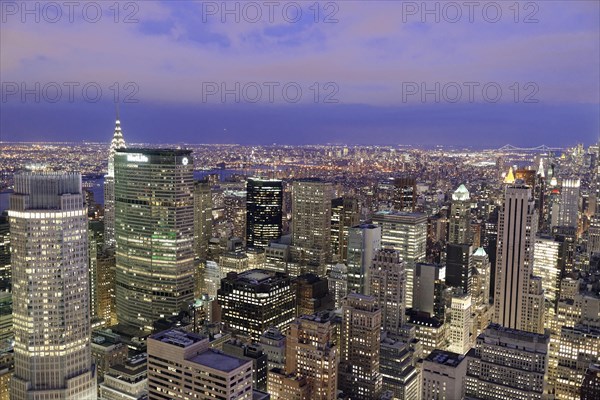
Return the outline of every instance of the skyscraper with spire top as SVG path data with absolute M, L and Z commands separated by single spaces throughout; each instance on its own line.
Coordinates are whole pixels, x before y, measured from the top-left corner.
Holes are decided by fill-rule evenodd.
M 115 206 L 114 183 L 114 158 L 116 150 L 126 148 L 126 144 L 121 130 L 119 114 L 117 109 L 117 116 L 113 138 L 110 145 L 108 163 L 108 171 L 104 181 L 104 230 L 105 228 L 104 236 L 105 244 L 110 247 L 114 247 L 115 243 Z

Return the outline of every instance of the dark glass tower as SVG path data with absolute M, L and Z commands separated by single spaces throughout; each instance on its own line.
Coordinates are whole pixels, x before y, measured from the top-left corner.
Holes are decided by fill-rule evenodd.
M 249 178 L 247 182 L 247 194 L 246 233 L 247 247 L 264 247 L 268 246 L 270 242 L 279 238 L 282 232 L 282 181 L 278 180 L 267 180 L 256 178 Z

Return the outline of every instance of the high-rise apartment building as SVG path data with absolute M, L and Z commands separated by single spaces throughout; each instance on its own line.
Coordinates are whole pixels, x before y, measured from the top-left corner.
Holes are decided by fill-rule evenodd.
M 373 259 L 370 275 L 370 295 L 374 297 L 378 303 L 382 313 L 382 327 L 384 331 L 398 334 L 405 320 L 406 272 L 404 268 L 404 264 L 397 251 L 390 249 L 383 249 L 376 252 Z
M 522 330 L 539 333 L 543 332 L 543 294 L 540 281 L 532 279 L 533 273 L 534 249 L 538 215 L 535 209 L 530 187 L 522 184 L 518 184 L 506 186 L 503 207 L 500 213 L 496 265 L 496 278 L 494 302 L 494 317 L 493 321 L 507 328 Z
M 283 189 L 281 180 L 271 180 L 255 178 L 250 178 L 247 180 L 246 221 L 246 239 L 247 247 L 267 247 L 271 241 L 277 240 L 282 235 L 282 203 Z
M 334 326 L 332 322 L 333 314 L 327 311 L 323 311 L 312 315 L 304 315 L 295 320 L 290 326 L 286 340 L 286 373 L 295 373 L 307 379 L 313 399 L 322 400 L 335 400 L 337 396 L 339 349 L 335 342 Z
M 293 183 L 292 206 L 292 241 L 295 251 L 295 259 L 303 264 L 308 265 L 307 272 L 312 272 L 318 275 L 325 275 L 325 263 L 330 259 L 331 245 L 331 201 L 333 197 L 333 184 L 315 179 L 298 180 Z
M 465 397 L 484 400 L 510 399 L 515 400 L 539 400 L 544 399 L 547 392 L 545 378 L 548 368 L 548 353 L 549 337 L 545 335 L 506 328 L 496 324 L 491 324 L 477 339 L 476 347 L 467 354 L 468 367 L 465 382 Z
M 232 271 L 221 282 L 221 286 L 218 292 L 218 302 L 222 310 L 222 322 L 231 329 L 250 336 L 253 340 L 258 341 L 263 333 L 272 325 L 283 332 L 296 317 L 296 293 L 290 277 L 286 274 L 263 270 L 249 270 L 238 274 Z
M 151 335 L 148 340 L 148 386 L 149 400 L 183 400 L 192 398 L 202 400 L 220 399 L 225 400 L 249 400 L 253 399 L 252 384 L 252 361 L 243 359 L 209 348 L 209 339 L 192 333 L 174 330 L 169 330 Z
M 11 383 L 11 400 L 37 399 L 96 399 L 96 379 L 91 357 L 91 333 L 88 274 L 88 243 L 87 214 L 81 184 L 81 175 L 76 173 L 40 172 L 24 172 L 15 174 L 15 188 L 10 200 L 9 214 L 12 252 L 13 280 L 13 307 L 15 371 Z
M 372 219 L 374 224 L 381 226 L 382 230 L 381 248 L 392 248 L 400 253 L 400 257 L 404 261 L 407 274 L 407 283 L 406 308 L 412 307 L 413 295 L 413 285 L 414 269 L 417 262 L 424 262 L 426 258 L 427 230 L 427 214 L 417 213 L 393 212 L 384 211 L 375 213 Z
M 345 263 L 347 258 L 347 252 L 349 229 L 354 226 L 359 224 L 360 217 L 357 198 L 344 196 L 332 200 L 331 209 L 332 210 L 331 223 L 332 262 L 336 262 Z
M 115 128 L 109 151 L 108 164 L 108 171 L 104 179 L 104 227 L 105 231 L 104 236 L 105 244 L 109 247 L 114 247 L 115 243 L 115 191 L 114 193 L 115 176 L 114 172 L 115 170 L 114 157 L 117 150 L 126 148 L 126 144 L 122 132 L 118 115 L 115 124 Z
M 190 150 L 150 149 L 120 149 L 115 153 L 115 199 L 117 248 L 116 253 L 116 305 L 119 324 L 151 332 L 154 321 L 177 314 L 193 300 L 195 280 L 194 251 L 194 195 L 193 160 Z
M 471 204 L 470 199 L 470 193 L 462 183 L 452 195 L 452 201 L 450 210 L 448 236 L 448 243 L 455 244 L 470 244 L 470 208 Z
M 378 398 L 382 388 L 382 377 L 379 369 L 381 317 L 381 310 L 375 298 L 356 293 L 350 293 L 347 298 L 342 308 L 341 347 L 341 362 L 339 368 L 341 389 L 353 399 L 366 400 Z
M 208 254 L 208 247 L 209 241 L 212 236 L 212 206 L 213 208 L 211 186 L 207 181 L 197 181 L 194 186 L 194 249 L 195 257 L 202 261 L 206 261 Z
M 369 276 L 375 253 L 381 246 L 381 227 L 371 224 L 354 225 L 349 231 L 347 264 L 348 268 L 348 291 L 356 293 L 369 294 L 369 288 L 370 280 Z

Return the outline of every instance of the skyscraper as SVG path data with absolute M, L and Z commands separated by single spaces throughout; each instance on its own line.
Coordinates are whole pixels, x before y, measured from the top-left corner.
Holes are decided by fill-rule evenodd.
M 461 288 L 464 293 L 470 293 L 470 288 L 472 280 L 472 262 L 471 258 L 472 252 L 472 247 L 467 244 L 448 244 L 447 248 L 446 263 L 446 284 L 452 287 Z
M 296 314 L 296 294 L 290 278 L 286 274 L 257 269 L 249 270 L 239 274 L 231 272 L 221 282 L 221 286 L 218 292 L 218 302 L 222 309 L 222 320 L 229 328 L 250 336 L 253 340 L 258 341 L 263 333 L 272 326 L 284 331 L 294 319 Z
M 471 347 L 472 315 L 472 303 L 470 294 L 458 293 L 453 295 L 451 302 L 450 334 L 449 336 L 450 344 L 448 350 L 452 352 L 464 355 Z
M 312 393 L 311 399 L 324 400 L 335 400 L 337 396 L 339 349 L 335 344 L 334 326 L 331 320 L 333 316 L 328 310 L 311 315 L 304 315 L 296 319 L 290 326 L 286 344 L 286 373 L 294 373 L 306 377 Z
M 347 297 L 342 309 L 341 353 L 340 374 L 340 388 L 353 399 L 364 400 L 376 399 L 380 394 L 382 387 L 382 377 L 379 371 L 381 311 L 375 298 L 351 292 Z
M 416 179 L 412 177 L 403 177 L 394 179 L 394 210 L 402 212 L 414 212 L 416 208 L 417 198 Z
M 348 258 L 347 262 L 348 268 L 348 291 L 363 294 L 369 294 L 369 288 L 370 280 L 369 276 L 375 253 L 381 246 L 381 227 L 371 224 L 364 224 L 355 226 L 349 229 L 348 250 Z
M 390 249 L 383 249 L 376 252 L 373 260 L 370 275 L 370 293 L 377 301 L 382 311 L 382 329 L 386 331 L 398 334 L 405 320 L 406 273 L 404 268 L 404 264 L 397 251 Z
M 115 176 L 114 172 L 115 168 L 114 159 L 116 150 L 126 148 L 126 144 L 122 132 L 120 124 L 119 116 L 117 115 L 114 132 L 109 151 L 108 164 L 108 172 L 104 179 L 104 227 L 105 231 L 104 236 L 105 244 L 109 247 L 113 247 L 115 244 L 115 194 L 114 189 Z
M 518 182 L 514 185 L 506 186 L 503 208 L 500 212 L 496 264 L 496 278 L 494 302 L 494 317 L 493 321 L 507 328 L 536 332 L 543 332 L 543 295 L 540 281 L 532 279 L 533 271 L 534 240 L 538 225 L 537 221 L 538 215 L 535 209 L 530 187 Z M 539 288 L 535 283 L 540 283 Z
M 190 150 L 144 149 L 121 149 L 115 155 L 116 237 L 117 241 L 116 262 L 116 304 L 119 323 L 151 332 L 154 321 L 177 314 L 193 300 L 194 290 L 194 200 L 193 161 Z
M 578 227 L 579 196 L 580 192 L 580 179 L 576 179 L 564 179 L 561 186 L 559 212 L 555 226 L 563 226 Z
M 194 249 L 195 255 L 199 260 L 204 261 L 206 260 L 208 253 L 208 246 L 212 233 L 212 196 L 210 184 L 208 182 L 200 181 L 195 183 L 194 190 Z
M 373 214 L 373 223 L 382 227 L 382 235 L 381 246 L 384 248 L 392 248 L 400 253 L 400 257 L 404 261 L 407 274 L 406 308 L 412 307 L 413 285 L 414 270 L 416 263 L 425 261 L 426 257 L 427 229 L 427 215 L 422 213 L 389 212 L 384 211 Z
M 11 400 L 38 399 L 62 399 L 75 400 L 96 398 L 96 380 L 92 365 L 90 341 L 91 334 L 88 271 L 88 248 L 87 211 L 81 186 L 81 175 L 76 173 L 38 172 L 24 172 L 15 174 L 15 191 L 10 200 L 9 216 L 12 248 L 13 282 L 13 316 L 15 336 L 15 370 L 11 384 Z
M 246 221 L 246 239 L 247 247 L 267 247 L 271 241 L 278 239 L 281 235 L 282 231 L 282 180 L 271 180 L 255 178 L 250 178 L 247 180 Z
M 347 253 L 349 229 L 359 223 L 359 216 L 358 202 L 356 198 L 346 196 L 338 198 L 332 200 L 331 236 L 332 250 L 332 262 L 338 262 L 345 263 L 347 259 Z
M 310 266 L 306 271 L 324 275 L 326 261 L 330 259 L 331 245 L 330 241 L 331 229 L 331 200 L 333 196 L 332 184 L 315 179 L 306 179 L 293 182 L 292 209 L 292 218 L 293 228 L 292 243 L 296 252 L 296 259 Z
M 462 183 L 452 195 L 452 201 L 449 220 L 449 226 L 448 243 L 455 244 L 470 244 L 470 193 Z

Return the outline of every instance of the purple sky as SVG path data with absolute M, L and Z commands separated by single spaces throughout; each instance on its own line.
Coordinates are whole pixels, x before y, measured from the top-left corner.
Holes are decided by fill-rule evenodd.
M 47 7 L 34 10 L 34 3 L 1 2 L 0 77 L 2 84 L 0 140 L 110 140 L 113 125 L 115 89 L 119 87 L 122 124 L 127 141 L 266 144 L 270 143 L 445 144 L 484 146 L 592 143 L 600 130 L 600 3 L 596 1 L 522 1 L 474 2 L 471 10 L 463 2 L 357 1 L 319 2 L 273 2 L 270 10 L 266 2 L 227 2 L 228 14 L 223 2 L 144 1 L 133 7 L 130 2 L 120 2 L 117 16 L 112 2 L 98 2 L 72 10 Z M 96 5 L 100 5 L 102 14 L 94 24 Z M 102 94 L 95 103 L 95 86 L 102 88 Z M 75 85 L 73 99 L 69 99 L 68 85 Z M 89 87 L 87 100 L 81 90 L 86 83 Z M 137 103 L 122 102 L 127 94 Z M 24 94 L 25 87 L 40 95 Z M 296 19 L 299 4 L 303 14 Z M 223 96 L 223 87 L 232 91 Z M 63 88 L 59 97 L 55 87 Z

